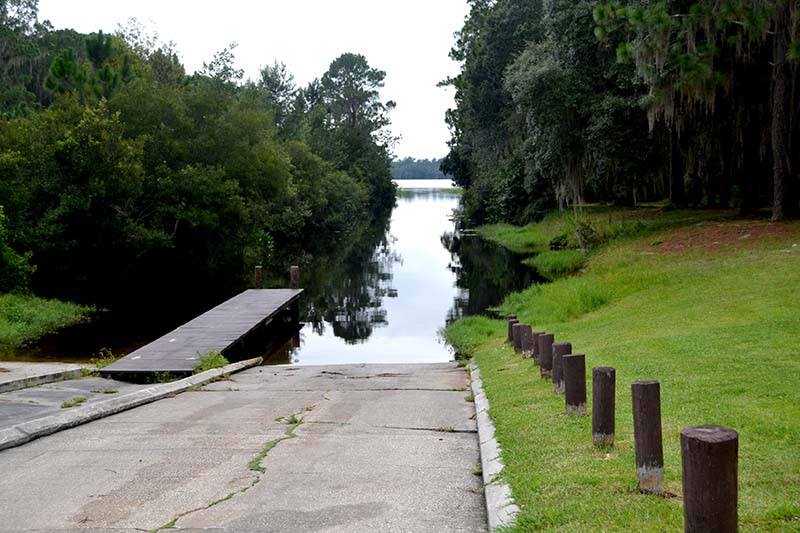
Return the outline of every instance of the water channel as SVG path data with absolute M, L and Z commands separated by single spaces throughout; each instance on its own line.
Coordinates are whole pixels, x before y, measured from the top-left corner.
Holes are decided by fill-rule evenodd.
M 457 231 L 455 219 L 460 198 L 448 180 L 403 180 L 398 182 L 401 191 L 387 228 L 375 228 L 371 235 L 354 244 L 344 258 L 315 257 L 301 270 L 301 285 L 306 291 L 301 300 L 301 320 L 305 323 L 300 332 L 280 346 L 270 346 L 258 353 L 266 357 L 268 364 L 311 364 L 444 362 L 452 359 L 452 352 L 441 338 L 440 329 L 463 316 L 479 314 L 500 303 L 505 295 L 540 280 L 534 272 L 521 264 L 520 258 L 500 247 L 474 236 Z M 0 360 L 89 362 L 105 347 L 119 357 L 164 334 L 178 324 L 143 326 L 142 321 L 121 321 L 113 317 L 70 329 L 45 339 L 35 345 L 9 354 L 0 354 Z
M 441 338 L 440 329 L 462 316 L 479 314 L 500 303 L 508 292 L 522 289 L 536 280 L 535 273 L 520 263 L 520 258 L 500 247 L 474 236 L 463 235 L 456 231 L 456 215 L 460 197 L 448 180 L 399 180 L 398 185 L 401 190 L 388 229 L 369 260 L 365 261 L 360 272 L 342 276 L 322 289 L 322 301 L 338 303 L 332 311 L 316 313 L 312 303 L 306 310 L 308 321 L 296 339 L 268 357 L 268 363 L 278 364 L 399 363 L 441 362 L 452 360 L 452 352 Z M 320 301 L 320 295 L 309 294 L 309 301 Z

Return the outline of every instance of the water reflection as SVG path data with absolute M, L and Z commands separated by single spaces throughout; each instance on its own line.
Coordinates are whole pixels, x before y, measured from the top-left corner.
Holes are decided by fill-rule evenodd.
M 442 184 L 423 183 L 424 189 L 400 195 L 387 228 L 375 228 L 343 259 L 316 258 L 303 278 L 306 326 L 300 331 L 299 342 L 289 342 L 271 355 L 270 363 L 327 364 L 369 362 L 442 362 L 452 359 L 451 353 L 439 337 L 439 330 L 447 324 L 463 316 L 482 313 L 489 307 L 497 305 L 509 291 L 522 289 L 534 280 L 534 273 L 519 263 L 519 258 L 498 247 L 474 237 L 464 237 L 454 231 L 453 214 L 461 197 L 456 193 L 437 190 Z
M 501 303 L 504 297 L 511 292 L 520 291 L 535 282 L 546 281 L 520 262 L 523 258 L 502 247 L 473 235 L 464 235 L 453 231 L 444 233 L 441 237 L 441 243 L 450 253 L 451 261 L 448 267 L 455 275 L 458 290 L 453 306 L 447 316 L 447 324 L 451 323 L 465 316 L 481 314 L 487 310 Z
M 440 191 L 452 184 L 424 181 L 414 192 L 401 195 L 391 216 L 369 226 L 365 223 L 360 235 L 346 242 L 338 242 L 314 253 L 306 251 L 298 257 L 283 257 L 287 264 L 269 269 L 277 273 L 288 272 L 288 264 L 301 264 L 301 285 L 305 290 L 301 303 L 301 318 L 305 325 L 300 332 L 266 332 L 259 341 L 250 343 L 257 355 L 263 354 L 266 339 L 282 339 L 283 347 L 267 350 L 271 363 L 327 364 L 369 362 L 443 362 L 451 359 L 451 353 L 439 337 L 439 329 L 459 318 L 480 313 L 500 303 L 506 294 L 523 288 L 537 279 L 534 272 L 521 265 L 518 257 L 495 245 L 455 231 L 453 216 L 461 197 L 456 193 Z M 75 329 L 58 336 L 59 346 L 48 349 L 46 340 L 35 347 L 36 353 L 22 356 L 41 360 L 43 353 L 53 353 L 52 360 L 68 360 L 73 351 L 77 360 L 85 360 L 93 356 L 99 347 L 107 346 L 119 355 L 153 339 L 190 318 L 177 323 L 156 325 L 162 330 L 149 332 L 139 319 L 133 329 L 130 321 L 116 319 L 119 329 L 100 323 Z M 273 287 L 286 286 L 288 279 L 281 277 L 266 281 Z M 66 352 L 71 337 L 81 341 Z M 138 333 L 136 339 L 130 340 L 131 331 Z

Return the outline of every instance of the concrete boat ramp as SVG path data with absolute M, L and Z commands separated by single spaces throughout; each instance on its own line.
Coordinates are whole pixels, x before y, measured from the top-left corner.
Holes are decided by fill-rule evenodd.
M 0 453 L 0 530 L 151 531 L 172 527 L 185 530 L 257 531 L 485 531 L 487 521 L 479 465 L 479 448 L 467 372 L 454 363 L 418 365 L 374 365 L 254 367 L 190 391 L 61 432 Z

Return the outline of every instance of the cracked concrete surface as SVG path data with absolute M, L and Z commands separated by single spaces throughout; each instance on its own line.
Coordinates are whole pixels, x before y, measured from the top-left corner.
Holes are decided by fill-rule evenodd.
M 473 404 L 466 401 L 467 373 L 453 364 L 426 365 L 352 365 L 317 367 L 258 367 L 235 375 L 232 380 L 213 383 L 196 392 L 186 393 L 82 426 L 0 453 L 0 530 L 152 530 L 175 521 L 175 527 L 186 530 L 272 531 L 486 531 L 486 519 L 480 478 L 471 472 L 479 457 Z M 304 419 L 294 430 L 296 437 L 280 441 L 261 462 L 264 474 L 247 468 L 268 442 L 284 436 L 288 425 L 278 419 L 294 415 Z

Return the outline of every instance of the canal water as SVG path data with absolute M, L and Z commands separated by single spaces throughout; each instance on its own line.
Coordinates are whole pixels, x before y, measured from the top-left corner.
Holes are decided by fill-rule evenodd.
M 275 364 L 402 363 L 443 362 L 453 359 L 452 351 L 442 339 L 440 332 L 449 323 L 463 316 L 481 313 L 500 303 L 507 293 L 524 288 L 536 279 L 534 272 L 522 265 L 518 256 L 475 236 L 465 236 L 455 230 L 460 195 L 448 180 L 398 180 L 400 193 L 387 230 L 371 257 L 361 265 L 364 271 L 341 276 L 320 290 L 323 294 L 307 294 L 308 301 L 337 302 L 327 313 L 317 313 L 312 303 L 305 311 L 309 320 L 292 342 L 270 355 L 267 362 Z
M 263 352 L 268 364 L 409 363 L 449 361 L 454 357 L 441 337 L 440 330 L 460 317 L 483 313 L 500 303 L 505 295 L 540 280 L 533 271 L 521 264 L 521 258 L 496 245 L 458 231 L 456 222 L 460 196 L 449 180 L 404 180 L 397 182 L 401 191 L 387 228 L 376 228 L 361 240 L 354 242 L 345 257 L 315 257 L 301 270 L 301 285 L 305 290 L 301 303 L 301 319 L 305 323 L 300 332 L 280 346 L 265 347 Z M 111 315 L 48 337 L 31 347 L 0 355 L 0 360 L 89 362 L 105 349 L 119 357 L 153 340 L 178 325 L 149 324 L 141 320 L 122 320 Z

